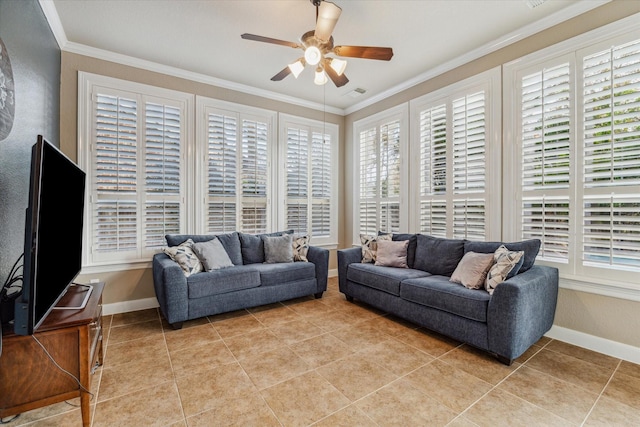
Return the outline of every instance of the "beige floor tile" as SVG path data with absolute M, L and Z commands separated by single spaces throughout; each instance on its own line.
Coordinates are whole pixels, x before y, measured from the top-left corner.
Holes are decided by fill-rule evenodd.
M 526 362 L 526 366 L 548 374 L 555 377 L 579 386 L 587 390 L 598 394 L 603 390 L 611 375 L 614 369 L 609 369 L 560 353 L 548 350 L 544 348 L 534 356 Z
M 162 354 L 148 354 L 141 358 L 135 359 L 128 363 L 123 363 L 111 368 L 107 367 L 103 367 L 98 396 L 98 402 L 99 402 L 159 384 L 173 379 L 173 374 L 168 355 L 165 350 Z
M 382 311 L 361 302 L 356 301 L 354 302 L 350 302 L 346 304 L 341 304 L 335 307 L 336 310 L 343 312 L 349 315 L 354 316 L 362 320 L 366 320 L 375 318 L 387 314 Z
M 154 334 L 162 334 L 163 331 L 160 320 L 155 320 L 147 321 L 119 326 L 112 326 L 109 330 L 108 344 L 110 345 L 121 342 L 148 337 Z
M 249 309 L 250 313 L 266 327 L 273 327 L 296 320 L 302 319 L 302 316 L 281 303 L 271 304 Z
M 640 378 L 640 364 L 636 364 L 625 360 L 622 360 L 616 372 L 616 373 L 620 373 L 638 378 Z
M 433 357 L 407 344 L 393 338 L 362 350 L 357 353 L 358 356 L 384 367 L 396 375 L 401 376 L 406 374 L 434 360 Z
M 380 425 L 389 426 L 444 426 L 456 417 L 456 413 L 414 387 L 407 381 L 399 380 L 381 389 L 359 401 L 357 405 L 360 410 Z
M 165 331 L 164 335 L 167 346 L 170 352 L 183 349 L 192 346 L 196 346 L 220 340 L 220 336 L 211 324 L 208 322 L 204 324 L 178 330 Z
M 236 359 L 221 339 L 217 341 L 207 342 L 177 350 L 170 353 L 171 363 L 175 377 L 196 374 L 224 364 L 235 363 Z
M 407 375 L 405 378 L 411 382 L 413 386 L 424 392 L 458 413 L 463 411 L 491 389 L 491 385 L 459 369 L 438 360 L 434 361 Z
M 439 357 L 447 352 L 460 345 L 460 343 L 452 339 L 428 330 L 421 328 L 415 330 L 409 329 L 396 337 L 399 340 L 431 355 L 435 357 Z
M 261 392 L 267 403 L 271 408 L 280 422 L 285 426 L 305 426 L 321 419 L 345 407 L 350 403 L 348 399 L 326 380 L 314 371 L 311 371 L 266 389 Z
M 39 420 L 51 419 L 68 413 L 78 411 L 74 407 L 65 402 L 60 402 L 51 405 L 42 407 L 19 414 L 17 417 L 11 416 L 3 418 L 4 426 L 12 427 L 25 425 L 27 424 L 31 425 Z M 78 398 L 69 401 L 75 405 L 79 405 L 80 401 Z M 80 414 L 77 416 L 81 419 Z
M 225 320 L 229 320 L 233 319 L 247 316 L 251 316 L 248 310 L 241 309 L 233 311 L 230 312 L 222 313 L 210 316 L 208 316 L 208 321 L 211 323 L 216 323 Z
M 283 346 L 278 349 L 245 358 L 241 360 L 240 364 L 258 389 L 263 389 L 271 386 L 308 371 L 311 369 L 307 363 L 287 346 Z
M 366 347 L 378 344 L 391 338 L 390 336 L 372 327 L 368 327 L 365 325 L 356 324 L 352 326 L 349 326 L 329 332 L 334 336 L 339 339 L 348 346 L 356 350 L 360 350 Z
M 154 320 L 161 320 L 157 309 L 153 308 L 154 309 L 148 309 L 135 311 L 116 314 L 112 315 L 112 320 L 111 327 L 115 327 Z
M 584 424 L 585 427 L 609 427 L 613 426 L 620 427 L 636 427 L 640 425 L 640 411 L 615 400 L 602 396 L 598 401 Z
M 491 384 L 496 385 L 514 371 L 520 365 L 517 363 L 512 363 L 512 365 L 508 366 L 500 362 L 493 356 L 485 352 L 476 349 L 465 344 L 448 352 L 439 359 L 453 366 L 479 378 Z
M 354 354 L 316 369 L 316 371 L 326 379 L 346 396 L 353 401 L 354 401 L 382 387 L 399 377 L 384 367 L 370 361 L 358 354 Z
M 241 359 L 276 349 L 285 345 L 285 343 L 272 332 L 266 328 L 262 328 L 245 334 L 232 337 L 223 340 L 236 358 Z
M 312 426 L 317 427 L 377 427 L 378 425 L 372 419 L 367 416 L 354 404 L 353 404 L 325 418 Z
M 631 376 L 618 372 L 616 372 L 604 391 L 603 395 L 612 399 L 620 402 L 634 408 L 640 412 L 640 377 Z
M 298 342 L 320 335 L 324 332 L 321 328 L 305 320 L 294 320 L 294 321 L 282 324 L 269 328 L 272 332 L 287 344 L 292 344 Z
M 322 366 L 349 355 L 355 351 L 341 341 L 330 334 L 327 333 L 299 342 L 289 345 L 311 368 L 316 368 Z
M 293 304 L 289 304 L 288 307 L 300 315 L 304 317 L 311 317 L 328 313 L 335 310 L 320 299 L 311 300 L 300 302 Z
M 97 404 L 93 423 L 93 427 L 111 426 L 165 426 L 184 419 L 183 413 L 176 385 L 173 381 L 169 381 L 125 395 L 114 398 Z
M 258 321 L 255 317 L 246 312 L 247 314 L 216 321 L 212 323 L 215 329 L 222 338 L 228 338 L 248 333 L 249 332 L 264 329 L 264 325 Z
M 194 327 L 203 325 L 211 323 L 207 317 L 203 317 L 201 318 L 193 319 L 191 320 L 183 321 L 180 328 L 178 329 L 175 328 L 166 321 L 166 319 L 162 318 L 162 323 L 163 329 L 165 333 L 169 333 L 175 331 L 180 331 Z
M 447 423 L 447 427 L 480 427 L 476 424 L 467 419 L 460 415 L 459 416 L 448 424 Z
M 406 333 L 407 329 L 414 330 L 418 328 L 418 325 L 412 323 L 392 315 L 387 315 L 383 316 L 379 316 L 364 322 L 387 334 L 394 337 Z
M 598 398 L 597 394 L 588 391 L 580 387 L 527 367 L 523 366 L 506 379 L 498 388 L 506 391 L 576 424 L 582 423 Z
M 153 334 L 148 337 L 117 343 L 112 343 L 104 353 L 104 358 L 103 367 L 114 367 L 121 364 L 131 362 L 131 361 L 167 351 L 164 336 L 161 334 Z
M 514 360 L 514 362 L 522 364 L 524 363 L 532 357 L 538 352 L 542 349 L 542 347 L 535 344 L 534 344 L 525 351 L 521 356 Z
M 547 427 L 560 426 L 571 426 L 575 425 L 564 419 L 557 416 L 511 394 L 498 389 L 494 389 L 464 413 L 464 417 L 481 426 L 503 427 L 524 426 L 543 426 Z
M 356 317 L 341 311 L 335 310 L 334 311 L 321 315 L 312 316 L 305 318 L 310 322 L 319 327 L 325 332 L 329 332 L 349 326 L 351 326 L 361 321 Z
M 577 346 L 556 340 L 554 340 L 545 346 L 545 349 L 559 352 L 593 364 L 599 365 L 611 370 L 617 367 L 621 359 L 619 359 Z
M 220 366 L 207 371 L 193 375 L 176 378 L 177 385 L 185 416 L 189 417 L 208 410 L 219 410 L 234 403 L 237 399 L 241 399 L 258 391 L 239 364 L 235 363 Z
M 252 393 L 240 398 L 230 400 L 228 405 L 216 408 L 215 410 L 209 410 L 187 418 L 188 427 L 210 427 L 214 425 L 217 427 L 242 426 L 279 427 L 280 424 L 269 407 L 258 393 Z
M 39 420 L 29 425 L 31 427 L 83 427 L 82 416 L 79 408 L 74 410 L 58 415 L 51 417 Z

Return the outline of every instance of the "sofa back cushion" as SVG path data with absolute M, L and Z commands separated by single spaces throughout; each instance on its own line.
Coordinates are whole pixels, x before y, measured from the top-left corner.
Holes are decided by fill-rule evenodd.
M 165 237 L 169 246 L 176 246 L 189 239 L 192 239 L 194 243 L 206 242 L 217 237 L 227 253 L 231 261 L 235 265 L 242 265 L 243 263 L 240 241 L 238 232 L 232 232 L 218 235 L 199 235 L 177 234 L 167 234 Z
M 239 235 L 243 264 L 252 264 L 265 262 L 264 242 L 263 241 L 262 236 L 280 236 L 284 234 L 293 234 L 293 230 L 288 230 L 271 233 L 267 233 L 255 235 L 240 232 Z
M 524 256 L 520 258 L 522 263 L 520 267 L 517 264 L 511 271 L 507 277 L 507 279 L 517 274 L 525 272 L 533 266 L 539 250 L 541 243 L 540 239 L 532 239 L 523 241 L 510 243 L 496 242 L 490 242 L 468 241 L 465 242 L 464 252 L 493 253 L 501 246 L 503 245 L 510 251 L 524 251 Z
M 413 261 L 414 268 L 428 272 L 434 275 L 451 276 L 464 254 L 465 240 L 438 238 L 426 235 L 418 234 L 417 238 L 414 263 Z
M 393 241 L 403 241 L 408 240 L 409 242 L 407 249 L 407 260 L 408 268 L 414 268 L 414 262 L 417 243 L 417 234 L 403 233 L 393 233 L 392 238 Z

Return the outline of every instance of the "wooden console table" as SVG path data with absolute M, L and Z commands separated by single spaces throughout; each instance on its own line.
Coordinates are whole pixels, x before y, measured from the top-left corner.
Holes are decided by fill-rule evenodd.
M 80 397 L 83 427 L 91 424 L 90 401 L 91 373 L 94 366 L 102 364 L 102 294 L 104 283 L 92 284 L 93 290 L 85 308 L 81 310 L 52 310 L 34 334 L 58 365 L 78 379 L 80 384 L 56 367 L 39 344 L 30 336 L 20 336 L 13 333 L 12 326 L 6 326 L 3 332 L 3 351 L 0 357 L 0 419 L 55 403 Z M 87 289 L 81 286 L 71 286 L 58 305 L 63 306 L 79 306 Z

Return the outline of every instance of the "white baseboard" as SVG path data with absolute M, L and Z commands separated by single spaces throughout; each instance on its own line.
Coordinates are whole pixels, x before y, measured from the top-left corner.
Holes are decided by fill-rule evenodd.
M 155 297 L 149 298 L 134 300 L 120 302 L 107 304 L 103 304 L 103 315 L 110 315 L 141 310 L 159 307 L 159 303 Z
M 640 348 L 588 334 L 559 326 L 553 325 L 551 329 L 544 335 L 547 337 L 585 348 L 614 357 L 635 363 L 640 365 Z
M 332 269 L 328 271 L 328 277 L 337 277 L 338 275 L 338 270 L 336 269 Z

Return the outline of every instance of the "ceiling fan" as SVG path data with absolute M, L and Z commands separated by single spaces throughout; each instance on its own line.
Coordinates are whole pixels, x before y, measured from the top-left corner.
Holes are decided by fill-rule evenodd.
M 334 47 L 332 32 L 342 11 L 340 7 L 329 1 L 317 0 L 309 0 L 316 8 L 316 28 L 303 34 L 299 43 L 245 33 L 240 36 L 244 39 L 263 42 L 303 49 L 304 55 L 293 63 L 288 65 L 282 70 L 271 78 L 272 81 L 280 81 L 292 73 L 296 79 L 307 64 L 315 67 L 315 76 L 314 83 L 322 85 L 327 82 L 327 74 L 337 87 L 343 86 L 349 81 L 344 72 L 347 61 L 329 55 L 348 57 L 389 61 L 393 55 L 393 48 L 385 47 L 353 46 L 340 45 Z

